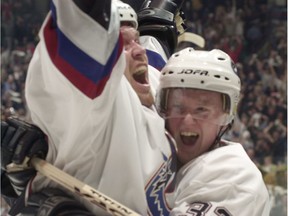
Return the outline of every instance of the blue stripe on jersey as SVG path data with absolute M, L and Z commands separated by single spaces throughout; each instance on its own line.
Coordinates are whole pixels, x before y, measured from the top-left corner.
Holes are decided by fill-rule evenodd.
M 64 76 L 77 88 L 88 97 L 93 99 L 101 94 L 110 76 L 114 66 L 118 59 L 123 49 L 123 45 L 122 40 L 120 34 L 114 49 L 105 65 L 101 64 L 92 58 L 80 49 L 67 38 L 56 25 L 56 20 L 53 20 L 53 18 L 57 18 L 55 5 L 51 4 L 52 18 L 49 20 L 44 29 L 44 36 L 47 50 L 53 63 Z
M 168 159 L 167 156 L 163 157 L 163 162 L 159 169 L 155 172 L 153 176 L 148 183 L 145 188 L 146 192 L 146 196 L 149 209 L 147 214 L 152 216 L 156 215 L 167 216 L 170 214 L 171 208 L 168 204 L 166 200 L 165 194 L 168 194 L 173 192 L 175 188 L 176 179 L 177 165 L 177 159 L 175 145 L 174 140 L 170 134 L 165 130 L 165 134 L 170 144 L 172 154 Z
M 56 8 L 53 2 L 54 1 L 50 1 L 50 7 L 53 23 L 54 21 L 54 26 L 56 26 L 57 17 Z
M 56 27 L 58 43 L 58 54 L 67 62 L 84 76 L 96 84 L 102 79 L 108 75 L 112 70 L 115 62 L 116 62 L 118 55 L 119 43 L 117 43 L 113 51 L 106 64 L 102 65 L 98 62 L 92 58 L 80 49 L 69 40 L 58 27 Z M 56 9 L 54 4 L 52 4 L 52 15 L 53 19 L 56 18 Z M 56 23 L 56 19 L 54 22 Z M 96 46 L 96 44 L 93 45 Z
M 165 192 L 168 185 L 169 187 L 169 182 L 175 177 L 175 173 L 172 173 L 170 170 L 171 158 L 170 158 L 164 162 L 163 163 L 159 169 L 150 180 L 145 189 L 146 189 L 146 196 L 149 209 L 148 210 L 148 214 L 153 216 L 155 215 L 168 216 L 171 210 L 166 201 L 165 194 Z
M 96 84 L 102 79 L 111 73 L 111 72 L 118 57 L 119 41 L 115 46 L 113 51 L 106 64 L 104 65 L 101 64 L 89 56 L 72 43 L 58 28 L 58 39 L 59 41 L 58 52 L 61 57 L 70 64 L 78 71 L 84 76 Z
M 146 52 L 148 57 L 148 61 L 149 65 L 150 65 L 159 70 L 160 71 L 164 67 L 166 63 L 160 54 L 157 53 L 153 51 L 146 49 Z

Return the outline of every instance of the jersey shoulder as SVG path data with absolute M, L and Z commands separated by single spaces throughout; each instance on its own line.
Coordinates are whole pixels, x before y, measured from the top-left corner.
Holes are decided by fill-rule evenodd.
M 226 145 L 213 150 L 202 155 L 186 164 L 184 167 L 182 167 L 178 174 L 181 179 L 188 184 L 191 184 L 191 181 L 200 182 L 204 184 L 211 185 L 211 182 L 216 182 L 217 184 L 224 183 L 238 184 L 242 186 L 251 189 L 251 191 L 255 190 L 254 184 L 262 181 L 262 177 L 261 173 L 246 153 L 243 147 L 240 143 L 226 142 Z

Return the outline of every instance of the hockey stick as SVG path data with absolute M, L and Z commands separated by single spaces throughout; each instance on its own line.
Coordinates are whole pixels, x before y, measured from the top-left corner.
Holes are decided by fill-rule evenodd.
M 32 166 L 38 171 L 45 176 L 64 187 L 70 191 L 82 197 L 88 201 L 98 206 L 106 211 L 112 215 L 119 216 L 141 216 L 132 210 L 100 192 L 70 175 L 54 166 L 46 161 L 35 157 L 30 160 L 30 166 Z M 17 165 L 13 163 L 7 165 L 7 172 L 19 171 L 28 168 L 27 163 L 30 158 L 25 158 L 25 162 L 21 165 Z
M 68 174 L 59 169 L 46 161 L 38 158 L 32 158 L 30 163 L 34 168 L 42 174 L 71 191 L 82 197 L 92 203 L 95 204 L 113 215 L 118 216 L 140 216 L 139 214 L 130 209 L 107 196 L 88 185 L 82 182 Z
M 182 42 L 190 42 L 195 44 L 201 48 L 204 48 L 205 44 L 205 39 L 201 36 L 200 35 L 189 32 L 184 32 L 184 33 L 178 36 L 178 44 Z

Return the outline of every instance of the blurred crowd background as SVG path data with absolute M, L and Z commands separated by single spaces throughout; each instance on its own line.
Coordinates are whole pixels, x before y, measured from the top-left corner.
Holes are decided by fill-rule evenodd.
M 205 50 L 217 48 L 227 52 L 237 65 L 239 75 L 242 81 L 241 100 L 238 110 L 238 115 L 231 131 L 225 134 L 225 138 L 242 143 L 248 154 L 261 171 L 271 196 L 272 211 L 270 216 L 287 216 L 287 210 L 287 0 L 215 0 L 211 1 L 205 0 L 185 0 L 183 7 L 187 21 L 188 31 L 199 34 L 206 39 Z M 1 0 L 1 120 L 5 120 L 8 116 L 16 115 L 25 120 L 29 121 L 29 113 L 27 109 L 24 95 L 25 81 L 28 65 L 38 40 L 37 34 L 49 8 L 48 0 L 43 1 L 31 0 Z M 5 215 L 6 208 L 3 202 L 1 208 L 1 215 Z

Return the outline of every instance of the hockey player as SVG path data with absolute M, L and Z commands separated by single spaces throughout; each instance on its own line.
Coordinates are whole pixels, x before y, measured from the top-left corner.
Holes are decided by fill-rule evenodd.
M 43 130 L 49 140 L 49 149 L 46 159 L 61 169 L 143 215 L 147 214 L 147 205 L 152 215 L 159 215 L 158 210 L 159 203 L 153 201 L 159 199 L 159 195 L 154 197 L 146 196 L 144 188 L 149 192 L 147 185 L 151 179 L 156 178 L 158 173 L 168 173 L 167 163 L 171 156 L 171 150 L 164 131 L 164 121 L 152 110 L 148 108 L 152 103 L 147 80 L 147 61 L 144 56 L 145 52 L 138 43 L 137 34 L 125 34 L 124 28 L 119 35 L 119 19 L 115 14 L 117 8 L 113 5 L 110 13 L 110 1 L 72 1 L 66 2 L 54 0 L 51 5 L 51 10 L 43 24 L 39 35 L 40 40 L 30 64 L 26 82 L 26 97 L 33 122 Z M 36 177 L 30 184 L 33 194 L 28 199 L 26 211 L 39 212 L 42 204 L 48 203 L 56 195 L 53 188 L 58 186 L 38 173 Z M 138 80 L 136 93 L 144 94 L 144 100 L 140 100 L 130 84 L 123 75 L 128 73 L 131 65 L 136 68 L 132 75 L 133 79 Z M 68 202 L 64 209 L 44 205 L 46 209 L 50 207 L 49 212 L 53 212 L 57 209 L 71 215 L 77 206 Z M 97 215 L 108 215 L 108 213 L 89 203 L 79 199 L 92 212 Z M 6 141 L 9 153 L 15 148 L 16 140 Z M 23 183 L 21 178 L 15 177 L 14 186 Z M 155 188 L 156 192 L 163 196 L 162 188 Z M 126 37 L 135 37 L 126 45 Z M 132 64 L 127 56 L 134 58 Z M 23 194 L 27 198 L 30 191 Z M 62 197 L 62 191 L 56 197 Z M 36 139 L 44 139 L 42 135 Z M 60 202 L 57 207 L 64 205 Z M 125 44 L 125 52 L 122 51 Z
M 153 34 L 151 31 L 149 35 L 140 35 L 139 41 L 142 46 L 146 48 L 146 51 L 149 65 L 150 65 L 159 70 L 161 70 L 167 61 L 168 57 L 163 48 L 164 45 L 161 45 L 159 41 L 153 36 L 154 32 Z M 137 31 L 138 29 L 138 17 L 134 9 L 129 5 L 119 0 L 114 0 L 115 5 L 116 4 L 119 15 L 120 22 L 121 26 L 129 26 L 134 27 Z M 174 34 L 176 35 L 176 31 Z
M 183 12 L 179 8 L 183 1 L 179 0 L 173 1 L 167 1 L 159 0 L 139 2 L 133 2 L 135 7 L 140 9 L 137 15 L 131 6 L 119 0 L 114 0 L 117 6 L 119 13 L 120 21 L 122 24 L 131 26 L 139 30 L 140 34 L 140 44 L 146 48 L 149 64 L 160 71 L 163 68 L 172 53 L 185 47 L 190 46 L 200 49 L 204 48 L 205 44 L 204 38 L 191 32 L 185 32 L 187 28 L 185 24 L 185 17 Z M 138 29 L 138 16 L 140 25 Z M 138 7 L 134 4 L 139 4 Z
M 167 202 L 172 210 L 170 215 L 231 215 L 268 216 L 270 210 L 268 193 L 260 172 L 247 155 L 241 144 L 221 139 L 221 137 L 231 126 L 236 113 L 239 100 L 241 84 L 234 64 L 228 55 L 220 50 L 204 51 L 196 51 L 189 47 L 172 56 L 162 71 L 160 79 L 159 89 L 157 93 L 156 105 L 159 112 L 166 122 L 166 127 L 176 141 L 178 162 L 175 186 L 171 193 L 167 193 Z

